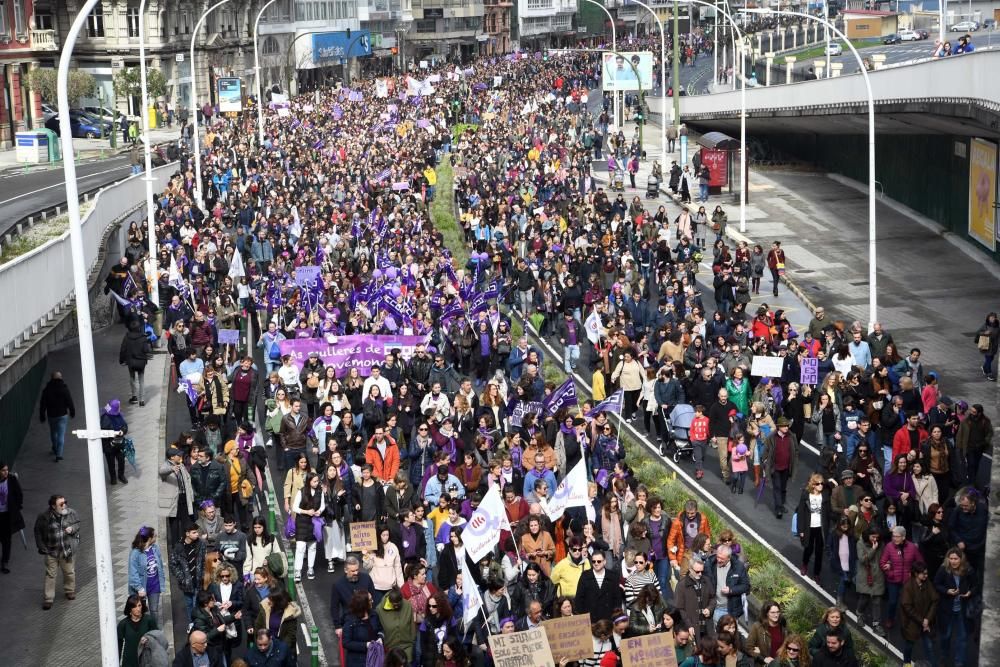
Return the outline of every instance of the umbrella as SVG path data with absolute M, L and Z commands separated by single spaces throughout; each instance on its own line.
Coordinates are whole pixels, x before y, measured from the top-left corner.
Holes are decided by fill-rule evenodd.
M 762 475 L 760 482 L 758 486 L 757 493 L 755 497 L 754 506 L 756 507 L 760 502 L 763 496 L 764 491 L 766 484 L 766 477 Z

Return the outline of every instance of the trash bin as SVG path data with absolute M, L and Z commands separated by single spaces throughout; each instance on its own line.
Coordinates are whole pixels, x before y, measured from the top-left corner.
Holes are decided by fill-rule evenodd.
M 56 162 L 61 161 L 61 143 L 57 134 L 53 131 L 46 128 L 38 130 L 37 131 L 47 136 L 48 142 L 48 162 Z
M 28 131 L 16 132 L 16 159 L 18 163 L 23 163 L 36 164 L 49 162 L 49 147 L 50 139 L 44 132 L 36 130 Z

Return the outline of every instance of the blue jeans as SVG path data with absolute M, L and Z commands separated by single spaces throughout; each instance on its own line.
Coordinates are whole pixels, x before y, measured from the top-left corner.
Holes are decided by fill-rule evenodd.
M 934 662 L 934 650 L 932 637 L 927 633 L 921 633 L 920 640 L 922 644 L 924 653 L 924 659 L 933 664 Z M 903 644 L 903 663 L 911 663 L 913 656 L 913 650 L 917 642 L 904 639 Z M 955 662 L 956 666 L 962 665 L 962 662 Z
M 50 432 L 50 439 L 52 447 L 52 454 L 59 458 L 63 458 L 65 435 L 68 423 L 69 415 L 64 415 L 60 417 L 49 417 L 48 420 Z
M 903 584 L 886 582 L 887 594 L 887 612 L 886 619 L 890 622 L 894 622 L 896 617 L 898 604 Z
M 955 666 L 960 667 L 964 665 L 966 654 L 966 643 L 967 633 L 963 611 L 955 612 L 949 609 L 939 614 L 938 620 L 942 654 L 945 659 L 952 658 Z M 950 598 L 942 598 L 942 603 L 939 607 L 946 601 L 950 603 Z M 933 658 L 929 658 L 933 663 Z
M 700 199 L 704 202 L 708 202 L 709 190 L 709 186 L 706 184 L 699 184 L 699 189 Z
M 669 558 L 663 558 L 655 561 L 654 566 L 654 571 L 659 583 L 662 597 L 666 603 L 671 604 L 673 600 L 673 593 L 670 587 L 671 564 Z
M 192 621 L 192 613 L 195 606 L 195 593 L 183 593 L 184 598 L 187 617 L 188 622 L 191 623 Z
M 568 375 L 571 371 L 575 370 L 580 357 L 580 347 L 578 344 L 572 345 L 568 343 L 565 347 L 564 362 L 564 370 Z

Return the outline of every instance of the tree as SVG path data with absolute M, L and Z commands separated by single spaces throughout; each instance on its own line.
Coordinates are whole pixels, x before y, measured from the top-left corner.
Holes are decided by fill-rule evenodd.
M 57 88 L 58 72 L 53 68 L 39 68 L 29 71 L 29 86 L 40 94 L 43 101 L 54 104 L 57 100 Z M 96 81 L 91 74 L 74 70 L 69 72 L 67 91 L 70 105 L 75 107 L 82 98 L 95 96 L 97 86 Z
M 139 68 L 135 67 L 120 69 L 115 73 L 113 81 L 115 96 L 126 98 L 137 97 L 141 95 L 141 74 Z M 166 78 L 160 70 L 155 68 L 149 68 L 147 72 L 147 93 L 152 100 L 166 94 Z

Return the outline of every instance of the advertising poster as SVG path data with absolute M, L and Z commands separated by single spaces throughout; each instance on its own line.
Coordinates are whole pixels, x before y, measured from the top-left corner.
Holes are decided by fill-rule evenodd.
M 234 77 L 218 78 L 218 95 L 219 111 L 222 113 L 237 113 L 242 111 L 242 94 L 241 79 Z
M 971 237 L 992 251 L 996 249 L 996 229 L 995 220 L 997 212 L 997 144 L 973 137 L 970 144 L 969 158 L 970 162 L 969 187 L 969 215 L 968 232 Z
M 602 86 L 604 91 L 634 91 L 643 90 L 651 90 L 653 86 L 653 54 L 649 52 L 624 52 L 620 53 L 604 52 L 602 56 Z
M 317 33 L 312 35 L 313 61 L 319 63 L 334 60 L 338 61 L 342 58 L 372 56 L 371 38 L 368 29 L 359 31 L 353 31 L 349 34 L 345 31 Z

